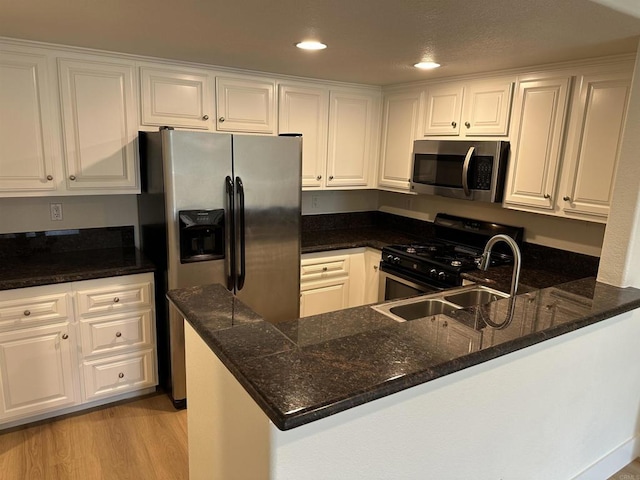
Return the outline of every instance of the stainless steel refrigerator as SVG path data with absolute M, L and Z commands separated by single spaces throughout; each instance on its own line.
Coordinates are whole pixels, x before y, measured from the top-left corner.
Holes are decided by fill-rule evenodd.
M 161 384 L 170 390 L 176 408 L 185 406 L 186 393 L 184 355 L 184 333 L 182 319 L 166 302 L 166 290 L 220 282 L 266 320 L 276 322 L 299 317 L 300 222 L 301 208 L 301 136 L 272 137 L 179 131 L 164 127 L 158 132 L 139 132 L 142 179 L 142 192 L 138 198 L 141 250 L 157 265 L 156 292 L 159 368 Z

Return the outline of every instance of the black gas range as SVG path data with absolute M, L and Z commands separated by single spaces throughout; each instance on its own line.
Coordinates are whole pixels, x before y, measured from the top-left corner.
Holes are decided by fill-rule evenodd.
M 509 235 L 521 244 L 524 228 L 481 221 L 439 213 L 434 220 L 435 236 L 415 244 L 395 245 L 383 248 L 380 266 L 381 276 L 381 285 L 380 300 L 387 300 L 454 287 L 462 285 L 461 273 L 477 269 L 485 245 L 492 236 L 500 233 Z M 508 248 L 501 250 L 497 244 L 491 256 L 491 265 L 500 265 L 512 263 L 513 258 Z

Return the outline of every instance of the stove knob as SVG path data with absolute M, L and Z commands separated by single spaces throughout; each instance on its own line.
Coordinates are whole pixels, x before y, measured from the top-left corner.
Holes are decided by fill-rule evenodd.
M 436 278 L 438 273 L 436 269 L 431 269 L 429 272 L 430 276 L 434 278 Z
M 390 254 L 386 256 L 386 260 L 390 263 L 394 262 L 393 261 L 393 257 L 394 259 L 393 255 Z
M 444 271 L 440 271 L 438 274 L 438 279 L 442 281 L 445 281 L 447 277 L 447 275 Z
M 396 264 L 398 264 L 402 261 L 401 260 L 400 258 L 396 256 L 396 257 L 393 258 L 393 262 Z

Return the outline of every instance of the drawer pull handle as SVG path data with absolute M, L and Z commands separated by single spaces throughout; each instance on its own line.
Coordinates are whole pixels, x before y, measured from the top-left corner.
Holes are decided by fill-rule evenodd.
M 68 340 L 68 333 L 67 335 L 66 333 L 62 335 L 62 339 L 66 340 L 67 338 Z
M 114 303 L 118 303 L 120 301 L 119 297 L 115 297 L 113 300 Z
M 24 316 L 30 316 L 31 312 L 28 310 L 26 310 L 23 312 Z
M 120 379 L 124 378 L 124 373 L 120 372 L 118 375 L 118 376 Z
M 326 267 L 324 267 L 321 269 L 325 272 L 328 271 L 328 267 L 324 266 Z
M 116 332 L 115 336 L 119 338 L 120 337 L 122 336 L 122 333 L 118 331 L 119 332 Z

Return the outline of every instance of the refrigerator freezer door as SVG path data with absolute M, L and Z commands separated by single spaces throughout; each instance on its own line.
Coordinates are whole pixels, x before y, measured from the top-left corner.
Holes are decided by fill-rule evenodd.
M 202 210 L 225 209 L 227 204 L 225 177 L 232 175 L 231 135 L 169 130 L 162 130 L 162 145 L 164 168 L 165 196 L 165 204 L 167 220 L 168 288 L 173 289 L 215 283 L 227 284 L 228 269 L 229 261 L 225 260 L 206 261 L 189 263 L 181 263 L 178 212 L 182 210 Z M 169 337 L 172 396 L 176 405 L 183 403 L 186 395 L 184 336 L 183 317 L 174 309 L 169 308 Z M 227 246 L 230 247 L 227 234 Z M 225 217 L 230 216 L 227 210 Z
M 236 240 L 238 278 L 245 281 L 241 286 L 236 284 L 238 298 L 267 320 L 275 322 L 299 318 L 300 270 L 301 161 L 301 137 L 277 137 L 233 136 L 234 173 L 236 181 L 236 233 L 244 227 L 245 236 Z M 244 226 L 241 221 L 242 212 L 240 206 L 244 202 Z M 243 188 L 238 189 L 239 182 Z
M 166 200 L 169 272 L 168 285 L 169 289 L 181 288 L 212 283 L 226 284 L 225 261 L 210 261 L 187 263 L 180 263 L 180 245 L 178 212 L 182 210 L 209 210 L 226 208 L 227 200 L 225 178 L 232 175 L 231 135 L 223 134 L 163 130 L 163 146 L 165 169 Z

